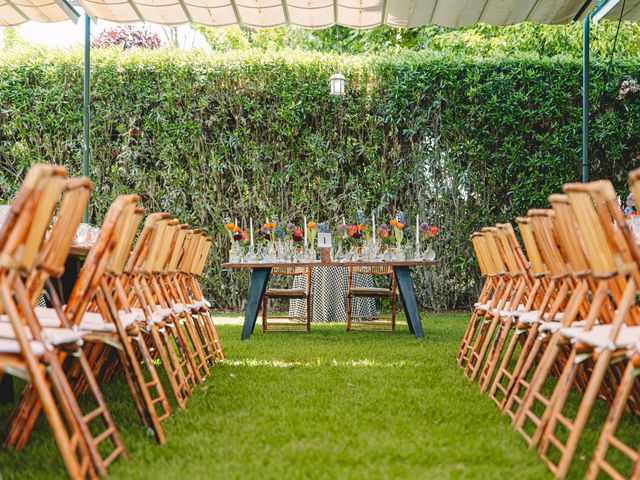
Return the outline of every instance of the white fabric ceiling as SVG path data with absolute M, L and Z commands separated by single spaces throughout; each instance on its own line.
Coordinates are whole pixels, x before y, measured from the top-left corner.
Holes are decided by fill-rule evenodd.
M 58 22 L 67 20 L 78 15 L 73 15 L 72 9 L 62 0 L 0 0 L 0 26 L 8 26 L 20 24 L 30 20 L 41 22 Z
M 196 23 L 214 27 L 221 27 L 238 24 L 258 28 L 268 28 L 290 24 L 312 29 L 325 28 L 335 24 L 361 29 L 386 24 L 396 27 L 414 27 L 431 24 L 457 28 L 480 22 L 495 25 L 509 25 L 525 21 L 548 24 L 566 23 L 593 10 L 597 0 L 77 0 L 80 6 L 94 18 L 123 23 L 143 21 L 168 25 Z M 46 22 L 54 22 L 68 19 L 68 14 L 63 9 L 62 0 L 0 0 L 0 25 L 11 25 L 21 23 L 28 19 Z M 636 19 L 640 18 L 640 0 L 627 0 L 623 19 Z M 615 19 L 619 17 L 622 1 L 606 17 Z

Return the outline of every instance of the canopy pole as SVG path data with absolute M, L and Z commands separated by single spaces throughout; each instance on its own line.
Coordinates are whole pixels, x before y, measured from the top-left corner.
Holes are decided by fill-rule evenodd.
M 82 172 L 84 176 L 89 177 L 89 173 L 90 157 L 91 153 L 90 148 L 90 136 L 89 132 L 90 122 L 90 53 L 91 49 L 90 40 L 90 24 L 91 20 L 89 15 L 85 13 L 85 27 L 84 50 L 84 62 L 83 105 L 83 165 Z M 89 207 L 87 204 L 83 219 L 84 223 L 88 223 L 89 217 Z
M 583 97 L 582 114 L 582 182 L 589 182 L 589 101 L 590 65 L 590 22 L 591 14 L 586 14 L 583 25 L 583 78 L 582 93 Z

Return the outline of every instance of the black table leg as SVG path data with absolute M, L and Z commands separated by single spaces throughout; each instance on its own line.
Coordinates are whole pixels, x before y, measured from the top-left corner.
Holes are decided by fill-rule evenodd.
M 263 268 L 256 268 L 252 269 L 248 298 L 245 317 L 241 339 L 244 340 L 248 339 L 253 332 L 264 294 L 266 290 L 271 271 L 271 267 L 265 267 Z
M 411 275 L 410 268 L 406 266 L 393 266 L 401 298 L 405 311 L 410 332 L 414 334 L 416 338 L 422 338 L 424 337 L 416 298 Z
M 0 381 L 0 404 L 8 404 L 14 402 L 14 397 L 13 378 L 10 374 L 5 374 Z

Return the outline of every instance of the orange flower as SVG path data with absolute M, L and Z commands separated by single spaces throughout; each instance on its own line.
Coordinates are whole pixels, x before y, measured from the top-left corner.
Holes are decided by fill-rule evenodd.
M 366 230 L 366 226 L 362 224 L 359 224 L 358 226 L 358 230 L 361 231 L 361 232 Z
M 229 230 L 233 230 L 234 226 L 235 227 L 234 223 L 229 223 L 225 224 L 226 229 Z
M 401 222 L 397 221 L 395 225 L 395 227 L 399 229 L 399 230 L 403 230 L 405 227 L 405 225 Z
M 274 229 L 275 227 L 275 223 L 269 222 L 268 222 L 263 225 L 266 228 L 270 229 Z
M 235 226 L 234 224 L 233 228 L 233 232 L 236 233 L 240 231 L 241 230 L 239 226 Z
M 309 229 L 315 229 L 316 227 L 316 222 L 310 221 L 307 225 Z
M 399 222 L 395 219 L 391 219 L 389 223 L 391 226 L 396 227 L 398 223 Z
M 438 227 L 434 226 L 431 226 L 429 230 L 429 235 L 432 239 L 433 238 L 437 236 L 439 231 Z

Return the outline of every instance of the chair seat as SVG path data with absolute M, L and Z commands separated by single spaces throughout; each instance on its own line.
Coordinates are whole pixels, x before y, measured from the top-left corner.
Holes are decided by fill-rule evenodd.
M 561 323 L 555 321 L 551 322 L 545 322 L 540 326 L 538 331 L 542 333 L 543 332 L 554 333 L 562 328 L 563 328 Z M 586 325 L 585 319 L 580 321 L 576 321 L 572 323 L 571 327 L 565 327 L 568 328 L 575 328 L 576 330 L 581 329 Z
M 500 310 L 496 309 L 492 309 L 491 312 L 493 315 L 503 317 L 517 316 L 526 313 L 525 309 L 525 305 L 520 304 L 516 310 L 512 310 L 508 304 Z
M 53 345 L 60 345 L 79 342 L 80 340 L 80 336 L 75 330 L 64 328 L 42 328 L 42 334 L 43 340 Z M 7 339 L 15 339 L 15 333 L 11 324 L 7 323 L 0 323 L 0 338 Z M 25 325 L 25 332 L 30 340 L 32 339 L 31 332 Z
M 20 354 L 21 350 L 19 344 L 17 340 L 11 339 L 0 338 L 0 354 Z M 45 353 L 45 349 L 44 345 L 40 342 L 35 341 L 31 341 L 30 344 L 32 352 L 37 356 L 41 356 Z
M 490 301 L 486 303 L 482 303 L 476 302 L 473 307 L 479 310 L 483 310 L 487 311 L 491 308 L 492 304 L 492 301 Z
M 157 306 L 158 309 L 152 313 L 151 318 L 151 323 L 160 323 L 167 318 L 174 314 L 173 310 L 169 308 L 161 308 Z M 136 320 L 144 322 L 146 317 L 144 316 L 144 312 L 142 308 L 132 308 L 132 313 L 136 314 Z
M 591 330 L 587 331 L 570 327 L 561 329 L 561 334 L 575 342 L 580 342 L 591 346 L 598 350 L 630 349 L 634 348 L 640 339 L 640 326 L 635 326 L 631 327 L 624 325 L 620 330 L 614 342 L 610 340 L 612 325 L 595 325 Z
M 306 290 L 294 288 L 290 289 L 286 289 L 272 288 L 266 291 L 265 294 L 266 297 L 271 297 L 294 298 L 306 298 L 307 294 Z
M 101 314 L 94 312 L 86 312 L 83 316 L 79 325 L 79 329 L 83 331 L 101 332 L 116 332 L 115 325 L 105 321 Z M 35 312 L 39 322 L 43 327 L 60 327 L 60 322 L 54 309 L 37 307 Z M 124 328 L 128 327 L 136 321 L 144 321 L 144 316 L 134 312 L 126 312 L 120 311 L 118 316 Z
M 387 288 L 367 287 L 355 287 L 350 290 L 350 296 L 367 297 L 391 297 L 392 293 L 391 289 Z
M 190 304 L 189 303 L 189 308 L 192 310 L 200 310 L 206 308 L 210 308 L 211 306 L 210 302 L 206 300 L 197 300 Z
M 520 314 L 518 317 L 518 322 L 525 324 L 540 323 L 544 323 L 540 318 L 541 310 L 535 310 Z M 557 313 L 553 319 L 554 322 L 560 322 L 563 317 L 563 313 Z M 548 321 L 550 317 L 548 313 L 544 314 L 544 321 Z

